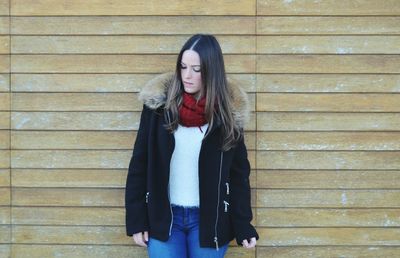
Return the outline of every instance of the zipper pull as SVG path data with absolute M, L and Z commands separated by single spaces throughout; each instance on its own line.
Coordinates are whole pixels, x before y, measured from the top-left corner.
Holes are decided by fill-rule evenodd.
M 149 192 L 147 192 L 146 195 L 146 203 L 148 203 Z
M 214 241 L 216 245 L 216 250 L 218 251 L 219 250 L 218 243 L 218 239 L 215 235 L 214 240 Z
M 225 207 L 225 211 L 226 213 L 229 205 L 229 203 L 228 202 L 224 200 Z
M 229 183 L 227 181 L 226 185 L 227 191 L 226 190 L 228 196 L 229 194 Z

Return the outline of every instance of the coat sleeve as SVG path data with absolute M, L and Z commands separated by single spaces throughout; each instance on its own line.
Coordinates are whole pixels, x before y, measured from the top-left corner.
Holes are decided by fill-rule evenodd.
M 231 215 L 236 241 L 238 245 L 242 245 L 242 241 L 247 238 L 249 242 L 252 237 L 255 237 L 258 241 L 259 236 L 254 227 L 250 223 L 253 217 L 251 207 L 251 196 L 249 179 L 250 171 L 250 164 L 248 160 L 246 147 L 243 136 L 236 147 L 236 148 L 230 173 L 230 187 L 231 197 L 230 201 Z
M 126 232 L 128 236 L 132 236 L 135 233 L 146 231 L 148 231 L 148 222 L 146 197 L 147 177 L 147 146 L 149 117 L 151 110 L 143 104 L 139 127 L 134 145 L 131 159 L 129 165 L 128 173 L 126 182 L 125 195 L 126 226 Z

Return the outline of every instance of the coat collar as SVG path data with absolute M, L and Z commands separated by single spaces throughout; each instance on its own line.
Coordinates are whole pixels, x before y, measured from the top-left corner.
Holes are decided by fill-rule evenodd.
M 142 89 L 139 94 L 139 100 L 143 101 L 146 106 L 154 110 L 165 104 L 166 100 L 166 93 L 168 88 L 172 84 L 174 77 L 174 73 L 169 72 L 158 75 L 146 83 Z M 232 91 L 234 100 L 232 113 L 236 124 L 241 128 L 248 122 L 250 115 L 249 101 L 246 93 L 238 84 L 238 83 L 231 78 L 227 77 L 228 85 Z

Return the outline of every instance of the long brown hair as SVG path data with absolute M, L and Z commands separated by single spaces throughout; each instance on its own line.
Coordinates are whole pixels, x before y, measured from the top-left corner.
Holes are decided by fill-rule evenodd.
M 169 109 L 173 117 L 167 117 L 168 123 L 165 128 L 171 132 L 175 131 L 178 126 L 179 120 L 179 108 L 182 103 L 182 96 L 184 89 L 181 78 L 181 62 L 184 51 L 188 50 L 192 50 L 198 53 L 200 57 L 201 76 L 203 85 L 201 94 L 205 93 L 206 98 L 205 111 L 205 117 L 209 124 L 210 129 L 218 121 L 222 124 L 221 128 L 223 137 L 222 142 L 222 149 L 225 151 L 233 147 L 243 135 L 243 129 L 234 121 L 233 112 L 233 98 L 231 89 L 228 86 L 222 52 L 220 45 L 214 36 L 205 34 L 196 34 L 189 38 L 183 46 L 178 56 L 176 66 L 175 75 L 172 84 L 167 93 L 167 97 L 164 114 L 168 114 Z M 205 137 L 211 131 L 208 130 Z

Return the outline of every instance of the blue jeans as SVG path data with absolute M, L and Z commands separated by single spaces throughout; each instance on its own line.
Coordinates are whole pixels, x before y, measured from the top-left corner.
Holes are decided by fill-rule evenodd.
M 170 237 L 167 242 L 160 241 L 149 236 L 149 240 L 147 250 L 148 250 L 149 258 L 223 258 L 228 248 L 228 244 L 219 247 L 218 251 L 214 248 L 208 248 L 200 247 L 199 234 L 199 208 L 191 207 L 185 207 L 172 205 L 173 219 L 173 224 Z

